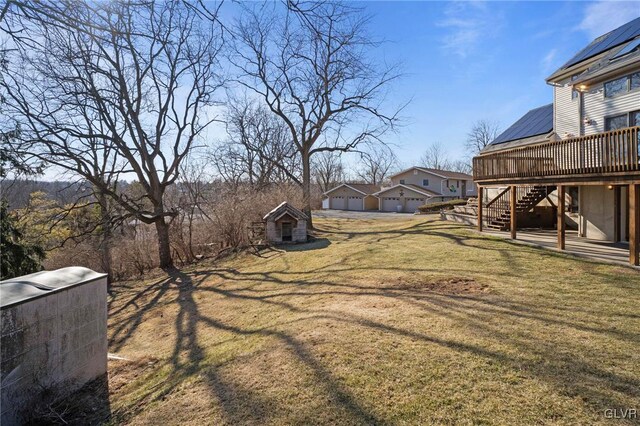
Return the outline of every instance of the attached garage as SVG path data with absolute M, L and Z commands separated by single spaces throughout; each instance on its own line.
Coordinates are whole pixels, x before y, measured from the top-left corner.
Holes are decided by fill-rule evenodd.
M 393 212 L 397 211 L 397 206 L 400 205 L 400 198 L 394 197 L 382 197 L 381 200 L 381 210 L 384 211 Z
M 340 210 L 345 210 L 346 208 L 346 200 L 344 196 L 332 196 L 334 197 L 330 197 L 330 207 L 331 209 Z
M 350 210 L 357 210 L 359 211 L 364 209 L 363 202 L 363 197 L 361 196 L 349 196 L 347 202 L 347 209 Z
M 405 211 L 409 212 L 413 212 L 417 211 L 419 207 L 424 205 L 426 200 L 425 198 L 407 198 L 406 201 L 406 206 Z
M 430 198 L 436 197 L 441 195 L 429 190 L 414 185 L 404 184 L 399 184 L 381 191 L 373 195 L 378 197 L 380 201 L 380 211 L 414 213 L 421 206 L 427 203 Z
M 356 211 L 371 210 L 376 210 L 378 207 L 378 199 L 370 194 L 380 190 L 380 186 L 364 184 L 342 184 L 334 188 L 324 194 L 326 198 L 323 202 L 323 208 L 338 210 L 352 210 Z

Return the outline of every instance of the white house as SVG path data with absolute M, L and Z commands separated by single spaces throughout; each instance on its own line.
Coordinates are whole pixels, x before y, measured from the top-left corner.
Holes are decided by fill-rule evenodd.
M 638 154 L 640 137 L 640 17 L 596 39 L 570 59 L 546 80 L 554 88 L 553 103 L 530 111 L 499 136 L 474 159 L 474 180 L 480 186 L 479 225 L 510 229 L 515 238 L 519 215 L 545 203 L 557 210 L 558 248 L 563 249 L 567 221 L 574 222 L 580 237 L 613 242 L 629 242 L 631 264 L 639 265 L 640 225 L 640 162 Z M 519 212 L 513 218 L 511 211 Z

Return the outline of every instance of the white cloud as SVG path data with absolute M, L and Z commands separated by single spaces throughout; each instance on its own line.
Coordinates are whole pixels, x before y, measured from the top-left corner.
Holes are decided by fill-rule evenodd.
M 590 38 L 594 39 L 640 16 L 640 2 L 608 1 L 600 1 L 591 4 L 586 8 L 584 17 L 578 27 L 581 30 L 586 31 Z
M 558 51 L 555 47 L 548 52 L 542 60 L 541 63 L 542 70 L 546 73 L 550 71 L 555 64 Z
M 447 33 L 442 40 L 444 49 L 452 52 L 462 58 L 465 58 L 475 50 L 480 42 L 484 39 L 493 37 L 501 25 L 502 15 L 488 9 L 486 3 L 478 1 L 472 1 L 470 2 L 454 2 L 449 4 L 444 11 L 444 18 L 436 24 L 446 29 Z

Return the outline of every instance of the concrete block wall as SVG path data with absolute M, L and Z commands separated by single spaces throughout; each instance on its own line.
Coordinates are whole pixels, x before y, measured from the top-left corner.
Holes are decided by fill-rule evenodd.
M 64 283 L 45 293 L 1 308 L 0 314 L 1 324 L 1 421 L 2 426 L 22 423 L 42 400 L 45 391 L 62 397 L 76 390 L 89 381 L 105 374 L 107 370 L 107 285 L 106 275 L 87 270 L 92 279 L 81 282 Z M 56 274 L 55 270 L 44 274 Z

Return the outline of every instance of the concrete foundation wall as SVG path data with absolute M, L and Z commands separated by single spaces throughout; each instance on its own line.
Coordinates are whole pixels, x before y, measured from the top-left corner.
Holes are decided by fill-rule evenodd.
M 580 216 L 579 231 L 580 235 L 590 239 L 608 241 L 613 241 L 615 237 L 614 234 L 614 192 L 605 186 L 582 186 L 580 189 Z
M 23 423 L 42 401 L 46 390 L 60 397 L 66 396 L 91 380 L 107 373 L 107 275 L 90 272 L 99 278 L 79 284 L 53 290 L 45 294 L 2 308 L 1 313 L 1 422 L 3 426 Z M 87 270 L 86 268 L 63 268 Z

